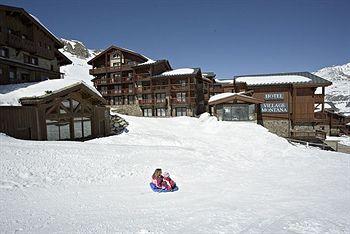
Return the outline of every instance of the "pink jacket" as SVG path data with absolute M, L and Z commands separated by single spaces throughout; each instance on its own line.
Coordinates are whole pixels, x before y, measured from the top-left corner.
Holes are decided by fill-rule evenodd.
M 156 187 L 160 188 L 164 187 L 162 186 L 163 184 L 163 176 L 155 177 L 152 176 L 152 183 L 156 185 Z
M 163 188 L 167 189 L 165 190 L 170 190 L 174 188 L 176 184 L 175 183 L 170 177 L 163 177 Z

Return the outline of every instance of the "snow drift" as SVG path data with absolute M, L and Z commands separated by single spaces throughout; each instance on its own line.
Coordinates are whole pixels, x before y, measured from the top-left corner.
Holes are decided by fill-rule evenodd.
M 338 233 L 350 233 L 350 213 L 349 155 L 293 146 L 284 139 L 270 133 L 264 128 L 253 123 L 220 122 L 204 114 L 200 119 L 185 117 L 167 119 L 143 118 L 124 116 L 129 123 L 129 133 L 85 142 L 46 142 L 17 140 L 0 134 L 1 149 L 0 164 L 0 230 L 4 232 L 14 232 L 19 231 L 40 233 L 55 232 L 158 232 L 215 233 L 219 232 L 274 233 L 319 233 L 323 232 Z M 159 167 L 168 170 L 181 189 L 177 193 L 156 194 L 149 187 L 150 177 L 154 169 Z

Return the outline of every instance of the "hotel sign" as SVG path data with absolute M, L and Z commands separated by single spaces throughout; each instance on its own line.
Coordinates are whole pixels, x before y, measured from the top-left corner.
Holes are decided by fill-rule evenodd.
M 267 100 L 284 100 L 284 94 L 282 93 L 268 93 L 264 95 L 264 99 Z
M 262 103 L 261 106 L 261 112 L 264 113 L 284 113 L 288 112 L 288 103 Z

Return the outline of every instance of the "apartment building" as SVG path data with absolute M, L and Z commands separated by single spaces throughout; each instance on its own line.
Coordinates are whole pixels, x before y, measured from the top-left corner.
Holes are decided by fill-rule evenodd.
M 139 53 L 123 48 L 115 46 L 111 46 L 87 63 L 93 66 L 89 73 L 95 77 L 93 80 L 95 86 L 107 101 L 113 108 L 117 108 L 119 112 L 127 114 L 145 116 L 149 117 L 154 116 L 162 117 L 175 116 L 196 116 L 208 110 L 208 105 L 210 87 L 212 80 L 209 73 L 209 78 L 203 75 L 200 68 L 188 68 L 172 69 L 168 60 L 160 60 L 154 61 Z
M 48 79 L 61 79 L 63 75 L 60 71 L 60 66 L 73 63 L 57 49 L 63 48 L 63 44 L 34 16 L 25 11 L 24 9 L 10 6 L 0 5 L 0 84 L 8 84 L 40 81 Z

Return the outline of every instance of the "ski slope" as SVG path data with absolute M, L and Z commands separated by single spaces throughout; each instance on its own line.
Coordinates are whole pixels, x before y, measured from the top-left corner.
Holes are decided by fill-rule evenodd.
M 124 116 L 129 123 L 129 133 L 83 142 L 55 142 L 21 141 L 0 134 L 0 232 L 11 233 L 17 232 L 30 233 L 74 233 L 78 232 L 91 233 L 109 232 L 130 233 L 240 233 L 350 233 L 350 155 L 291 145 L 284 139 L 270 133 L 264 128 L 253 123 L 239 122 L 218 122 L 214 118 L 204 115 L 200 119 L 183 117 L 161 119 Z M 154 169 L 159 167 L 169 172 L 180 188 L 178 192 L 159 194 L 151 191 L 148 184 Z

